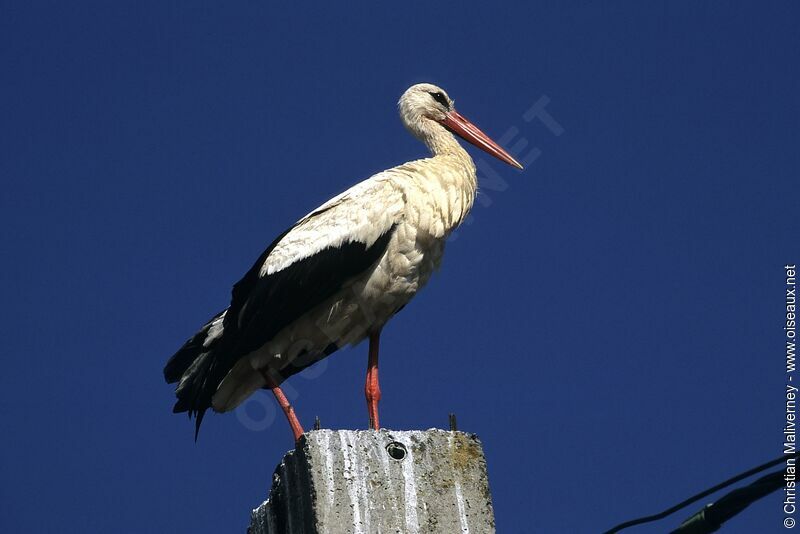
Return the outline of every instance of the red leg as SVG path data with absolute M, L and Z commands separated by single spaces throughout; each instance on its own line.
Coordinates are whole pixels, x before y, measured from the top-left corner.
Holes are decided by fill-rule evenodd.
M 381 398 L 381 393 L 378 376 L 378 359 L 380 330 L 369 335 L 369 355 L 365 386 L 365 394 L 367 402 L 369 417 L 369 428 L 375 430 L 380 429 L 378 410 L 378 403 Z
M 260 371 L 266 382 L 267 387 L 271 390 L 285 414 L 293 433 L 295 442 L 298 442 L 304 432 L 300 423 L 295 414 L 294 410 L 282 390 L 271 376 L 270 376 L 268 371 L 262 370 Z

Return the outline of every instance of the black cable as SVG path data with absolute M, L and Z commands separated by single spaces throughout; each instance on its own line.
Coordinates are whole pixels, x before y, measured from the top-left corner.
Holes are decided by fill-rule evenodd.
M 614 534 L 624 529 L 634 526 L 659 520 L 664 518 L 688 506 L 701 499 L 737 482 L 785 461 L 789 458 L 796 458 L 800 453 L 795 453 L 790 455 L 783 455 L 773 460 L 735 476 L 700 493 L 695 495 L 660 513 L 624 522 L 603 533 L 606 534 Z
M 728 520 L 742 511 L 754 502 L 786 485 L 785 470 L 780 470 L 764 476 L 744 487 L 733 490 L 715 502 L 706 506 L 686 520 L 675 530 L 670 534 L 707 534 L 715 532 Z

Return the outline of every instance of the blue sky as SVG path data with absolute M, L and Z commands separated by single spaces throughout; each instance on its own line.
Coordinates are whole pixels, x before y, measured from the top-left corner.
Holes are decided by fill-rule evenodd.
M 231 288 L 275 235 L 329 197 L 380 170 L 426 154 L 396 118 L 395 101 L 407 86 L 425 80 L 444 86 L 465 116 L 533 162 L 521 173 L 472 150 L 483 166 L 483 191 L 471 218 L 450 243 L 440 275 L 383 331 L 381 423 L 395 429 L 445 427 L 448 412 L 457 412 L 461 428 L 479 434 L 485 446 L 499 532 L 592 532 L 662 509 L 737 472 L 780 455 L 784 413 L 783 264 L 800 260 L 798 233 L 798 8 L 796 3 L 626 3 L 408 3 L 389 9 L 368 2 L 339 8 L 220 2 L 20 2 L 5 7 L 0 26 L 2 68 L 1 195 L 4 370 L 0 375 L 0 410 L 5 430 L 0 441 L 0 526 L 4 532 L 241 532 L 253 507 L 263 500 L 275 465 L 292 441 L 269 396 L 258 396 L 237 414 L 207 416 L 197 445 L 188 419 L 170 414 L 174 390 L 162 380 L 162 364 L 207 318 L 227 304 Z M 366 345 L 339 352 L 286 386 L 306 427 L 317 414 L 329 428 L 365 428 L 363 385 Z M 732 520 L 726 532 L 780 532 L 782 494 L 773 494 Z M 524 113 L 543 98 L 562 134 Z M 694 511 L 696 506 L 660 524 L 637 532 L 663 532 Z

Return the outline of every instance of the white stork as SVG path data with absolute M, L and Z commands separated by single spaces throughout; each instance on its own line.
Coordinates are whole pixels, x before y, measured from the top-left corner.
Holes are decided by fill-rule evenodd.
M 381 396 L 378 379 L 378 355 L 380 330 L 428 281 L 432 273 L 439 267 L 448 235 L 462 222 L 472 207 L 477 189 L 475 164 L 452 133 L 516 168 L 523 167 L 510 155 L 454 109 L 453 102 L 442 88 L 426 83 L 410 86 L 397 103 L 404 126 L 430 149 L 432 156 L 397 166 L 366 179 L 306 215 L 273 241 L 242 279 L 234 285 L 230 306 L 216 315 L 169 360 L 163 372 L 168 383 L 178 382 L 174 411 L 196 416 L 195 440 L 204 414 L 209 407 L 220 413 L 232 410 L 259 388 L 270 388 L 287 416 L 296 441 L 304 431 L 279 385 L 283 380 L 345 346 L 369 338 L 369 354 L 365 388 L 370 428 L 379 429 L 378 402 Z

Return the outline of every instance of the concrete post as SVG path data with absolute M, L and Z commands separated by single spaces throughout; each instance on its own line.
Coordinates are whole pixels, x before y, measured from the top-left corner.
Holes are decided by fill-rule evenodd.
M 474 434 L 431 429 L 426 431 L 343 431 L 319 430 L 307 432 L 294 451 L 287 452 L 275 472 L 268 500 L 252 512 L 249 534 L 352 534 L 401 533 L 405 534 L 460 533 L 482 534 L 495 532 L 494 519 L 485 461 L 480 443 Z

